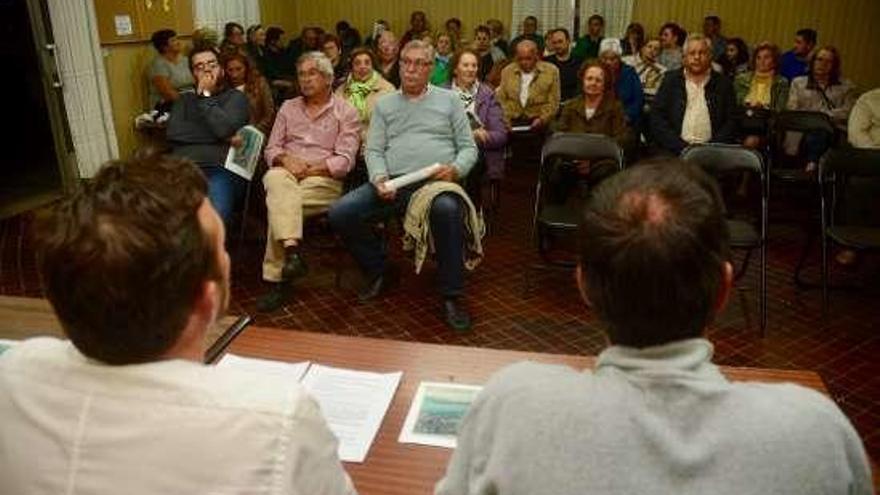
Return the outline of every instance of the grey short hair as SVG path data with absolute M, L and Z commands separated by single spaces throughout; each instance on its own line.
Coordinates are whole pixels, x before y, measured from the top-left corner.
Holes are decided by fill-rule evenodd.
M 688 36 L 685 42 L 684 47 L 683 53 L 687 53 L 689 49 L 689 44 L 692 42 L 703 42 L 708 50 L 711 52 L 713 48 L 712 43 L 710 39 L 701 34 L 696 33 Z
M 517 42 L 514 51 L 514 56 L 516 51 L 521 47 L 527 48 L 531 48 L 536 54 L 540 56 L 539 52 L 539 48 L 536 42 L 530 39 L 524 39 Z
M 332 63 L 324 53 L 317 51 L 312 51 L 302 54 L 297 60 L 296 65 L 297 69 L 307 61 L 314 61 L 318 70 L 324 75 L 332 80 L 334 76 L 334 71 Z
M 434 63 L 435 51 L 433 45 L 424 41 L 420 40 L 412 40 L 407 43 L 400 52 L 401 58 L 408 52 L 412 50 L 422 50 L 428 55 L 428 59 L 430 63 Z

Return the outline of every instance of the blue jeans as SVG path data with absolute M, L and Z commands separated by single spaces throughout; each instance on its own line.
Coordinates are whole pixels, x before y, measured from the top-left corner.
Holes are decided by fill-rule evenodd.
M 202 166 L 201 169 L 207 180 L 208 184 L 208 193 L 209 199 L 223 221 L 225 227 L 228 230 L 237 205 L 241 200 L 246 191 L 248 184 L 246 180 L 224 168 L 219 166 Z
M 825 152 L 829 149 L 831 144 L 828 135 L 824 132 L 808 132 L 803 135 L 803 147 L 808 162 L 818 163 Z
M 417 184 L 398 190 L 393 202 L 386 203 L 380 199 L 373 184 L 366 183 L 345 195 L 330 208 L 328 216 L 330 224 L 339 235 L 365 275 L 371 280 L 383 273 L 386 261 L 385 245 L 370 226 L 394 213 L 401 217 L 405 213 L 410 197 L 422 184 Z M 429 221 L 436 251 L 438 289 L 443 297 L 457 297 L 462 294 L 464 283 L 464 225 L 463 220 L 464 206 L 456 195 L 449 193 L 442 193 L 435 198 L 432 204 Z

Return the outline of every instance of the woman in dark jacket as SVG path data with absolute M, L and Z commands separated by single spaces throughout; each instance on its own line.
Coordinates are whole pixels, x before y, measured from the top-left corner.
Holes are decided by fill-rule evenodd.
M 586 62 L 579 71 L 579 78 L 582 83 L 582 94 L 566 103 L 562 108 L 561 113 L 554 126 L 554 130 L 560 132 L 602 134 L 613 138 L 625 152 L 631 149 L 634 144 L 633 135 L 626 123 L 625 113 L 622 105 L 614 95 L 612 88 L 612 77 L 607 67 L 598 62 Z M 555 167 L 550 179 L 550 186 L 553 203 L 563 203 L 573 187 L 583 180 L 591 187 L 615 172 L 617 165 L 612 161 L 603 160 L 595 162 L 587 160 L 578 160 L 571 164 L 560 164 Z
M 504 150 L 508 137 L 502 109 L 495 96 L 491 87 L 477 79 L 479 71 L 479 57 L 475 51 L 466 49 L 456 53 L 449 64 L 452 69 L 452 80 L 449 87 L 460 96 L 470 121 L 475 142 L 478 146 L 485 173 L 490 181 L 503 179 L 504 171 Z M 476 177 L 480 175 L 480 170 L 470 172 Z

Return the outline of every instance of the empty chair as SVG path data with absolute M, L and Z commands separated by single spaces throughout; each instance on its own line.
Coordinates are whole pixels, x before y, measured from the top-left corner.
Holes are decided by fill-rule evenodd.
M 821 229 L 823 312 L 827 313 L 829 300 L 829 265 L 828 260 L 829 242 L 839 246 L 857 251 L 880 251 L 880 211 L 876 198 L 880 196 L 880 150 L 852 148 L 832 149 L 820 162 L 819 175 L 821 195 Z
M 739 177 L 744 173 L 751 174 L 760 180 L 760 219 L 757 226 L 752 222 L 740 219 L 727 219 L 730 235 L 730 248 L 746 250 L 746 255 L 742 266 L 737 273 L 737 278 L 741 277 L 746 271 L 752 251 L 758 248 L 760 252 L 760 300 L 761 334 L 765 334 L 767 321 L 767 216 L 768 191 L 764 164 L 761 154 L 755 151 L 738 145 L 716 144 L 689 145 L 681 154 L 682 159 L 697 164 L 710 174 L 718 178 L 729 176 Z

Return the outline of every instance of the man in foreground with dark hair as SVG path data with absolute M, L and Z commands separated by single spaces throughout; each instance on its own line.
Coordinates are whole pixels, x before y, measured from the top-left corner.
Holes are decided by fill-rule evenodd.
M 207 197 L 207 181 L 190 161 L 143 155 L 129 161 L 111 162 L 39 225 L 38 266 L 46 293 L 69 341 L 43 337 L 23 341 L 0 355 L 0 481 L 3 494 L 35 493 L 144 494 L 167 493 L 354 493 L 353 488 L 338 459 L 337 444 L 316 403 L 296 381 L 232 369 L 203 366 L 205 332 L 225 312 L 229 292 L 229 257 L 224 248 L 224 226 Z
M 577 284 L 604 323 L 611 346 L 599 355 L 593 372 L 579 372 L 563 366 L 528 363 L 514 364 L 495 375 L 473 403 L 459 433 L 458 445 L 436 494 L 629 494 L 638 493 L 689 494 L 871 494 L 871 477 L 863 445 L 850 423 L 832 401 L 817 392 L 791 384 L 730 383 L 711 361 L 713 349 L 703 332 L 727 301 L 734 275 L 728 257 L 728 232 L 716 183 L 700 170 L 681 161 L 646 163 L 613 176 L 599 185 L 585 213 L 581 230 L 581 262 L 577 271 Z

